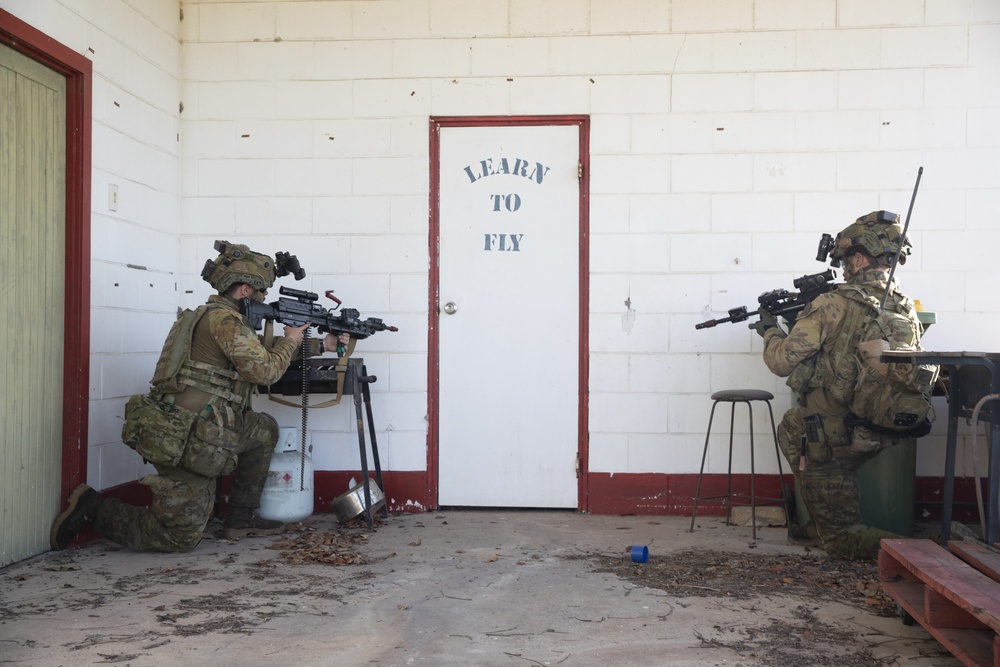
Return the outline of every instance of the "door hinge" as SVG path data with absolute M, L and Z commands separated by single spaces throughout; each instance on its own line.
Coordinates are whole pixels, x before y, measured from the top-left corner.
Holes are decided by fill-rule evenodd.
M 582 161 L 578 161 L 578 179 L 582 181 L 583 173 L 583 168 Z
M 580 456 L 578 452 L 575 456 L 575 474 L 577 479 L 579 479 L 580 475 Z

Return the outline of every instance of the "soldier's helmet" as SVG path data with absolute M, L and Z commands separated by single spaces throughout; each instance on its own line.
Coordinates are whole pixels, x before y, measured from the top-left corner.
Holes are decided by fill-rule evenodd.
M 908 238 L 904 238 L 898 215 L 888 211 L 881 210 L 872 212 L 859 218 L 836 236 L 830 257 L 841 262 L 852 248 L 860 247 L 884 264 L 889 265 L 899 252 L 899 264 L 904 264 L 912 248 Z
M 214 260 L 208 260 L 202 270 L 202 278 L 221 294 L 237 283 L 245 283 L 260 291 L 269 289 L 273 284 L 276 276 L 274 260 L 270 256 L 252 251 L 245 245 L 232 244 L 227 241 L 216 241 L 214 247 L 221 254 Z

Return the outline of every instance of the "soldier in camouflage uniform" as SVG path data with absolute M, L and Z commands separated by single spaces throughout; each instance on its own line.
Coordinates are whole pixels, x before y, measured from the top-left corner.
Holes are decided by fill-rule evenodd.
M 214 261 L 207 262 L 201 276 L 219 292 L 198 309 L 182 311 L 167 338 L 151 383 L 151 393 L 132 397 L 127 404 L 123 440 L 156 468 L 158 474 L 140 480 L 152 489 L 153 499 L 151 508 L 133 506 L 102 496 L 89 486 L 81 485 L 70 495 L 68 508 L 53 521 L 50 540 L 53 549 L 63 549 L 88 523 L 101 536 L 135 550 L 180 552 L 192 550 L 200 541 L 214 506 L 214 491 L 218 476 L 233 473 L 224 533 L 228 539 L 282 532 L 284 524 L 263 518 L 256 514 L 279 428 L 272 416 L 251 411 L 251 398 L 257 385 L 270 385 L 281 377 L 300 350 L 306 326 L 290 327 L 267 348 L 242 315 L 240 304 L 245 297 L 262 302 L 276 275 L 272 258 L 249 250 L 246 246 L 219 242 L 215 246 L 223 253 Z M 336 349 L 338 338 L 329 333 L 323 340 L 310 339 L 312 355 Z
M 871 308 L 860 301 L 875 299 L 876 307 L 886 290 L 890 267 L 898 252 L 900 265 L 911 249 L 894 213 L 874 212 L 862 217 L 837 235 L 831 257 L 843 262 L 845 284 L 816 298 L 800 312 L 787 336 L 772 316 L 762 309 L 760 321 L 749 325 L 764 337 L 764 362 L 778 376 L 789 378 L 787 384 L 799 393 L 799 405 L 787 411 L 777 430 L 779 443 L 794 472 L 797 492 L 801 494 L 822 546 L 829 554 L 848 559 L 876 558 L 882 538 L 900 536 L 864 524 L 860 514 L 858 468 L 885 448 L 902 442 L 902 437 L 882 434 L 865 427 L 846 423 L 850 411 L 840 398 L 834 369 L 839 367 L 837 355 L 843 353 L 839 343 L 854 309 Z M 884 307 L 909 316 L 920 331 L 913 303 L 897 291 L 894 280 Z M 789 523 L 789 537 L 805 537 L 805 527 Z

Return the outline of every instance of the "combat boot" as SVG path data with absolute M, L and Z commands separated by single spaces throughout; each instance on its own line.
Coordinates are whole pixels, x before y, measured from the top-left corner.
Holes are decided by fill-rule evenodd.
M 231 507 L 223 524 L 223 536 L 228 539 L 238 539 L 243 537 L 272 535 L 284 532 L 285 524 L 279 521 L 271 520 L 261 517 L 253 510 L 248 508 Z
M 50 532 L 50 545 L 53 550 L 63 550 L 80 531 L 95 521 L 98 509 L 103 500 L 102 496 L 89 485 L 81 484 L 70 495 L 67 509 L 53 520 Z
M 789 544 L 800 546 L 821 548 L 822 544 L 820 540 L 814 524 L 810 522 L 803 526 L 793 519 L 788 522 L 788 540 Z

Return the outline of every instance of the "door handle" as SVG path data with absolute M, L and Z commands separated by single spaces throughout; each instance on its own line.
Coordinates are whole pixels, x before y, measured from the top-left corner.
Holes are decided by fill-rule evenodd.
M 453 302 L 448 302 L 444 305 L 443 309 L 446 314 L 451 315 L 455 314 L 457 311 L 457 305 Z

